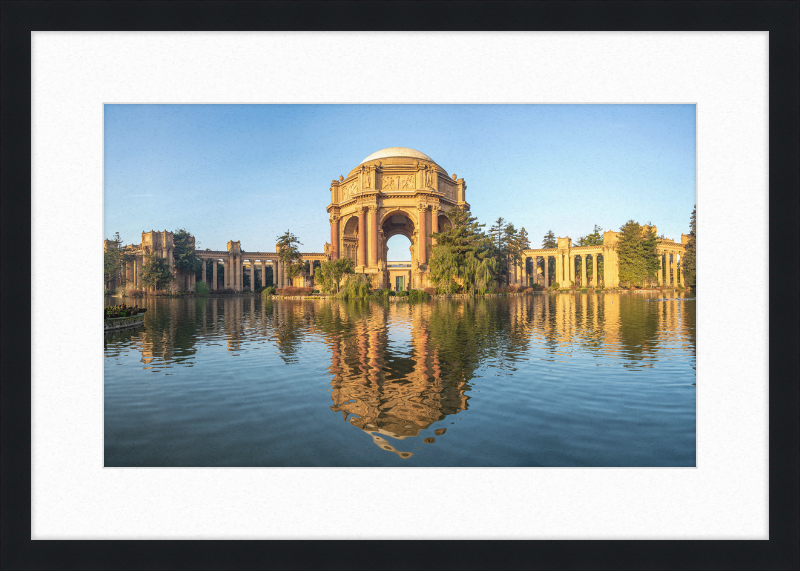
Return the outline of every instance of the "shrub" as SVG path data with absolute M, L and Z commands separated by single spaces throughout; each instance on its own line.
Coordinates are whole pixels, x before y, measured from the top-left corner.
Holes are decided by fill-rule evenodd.
M 276 288 L 273 284 L 273 286 L 269 286 L 263 289 L 261 293 L 262 297 L 271 296 L 276 294 Z
M 315 294 L 319 294 L 321 290 L 315 289 L 310 293 Z
M 194 291 L 198 297 L 207 297 L 209 293 L 208 285 L 204 282 L 196 282 L 194 285 Z
M 251 291 L 248 287 L 247 289 L 244 289 L 242 293 L 251 293 Z
M 377 298 L 385 299 L 394 294 L 390 289 L 380 289 L 378 290 L 374 290 L 370 297 Z
M 366 298 L 370 293 L 371 280 L 364 274 L 346 274 L 340 290 L 334 297 L 341 299 Z
M 409 300 L 419 301 L 424 300 L 430 299 L 430 294 L 423 290 L 417 289 L 413 289 L 408 292 L 408 296 Z
M 555 290 L 560 289 L 560 285 L 558 282 L 554 282 L 550 287 L 550 289 L 554 289 Z
M 287 296 L 301 296 L 310 295 L 312 288 L 308 287 L 290 286 L 286 286 L 278 290 L 276 290 L 278 295 Z
M 430 296 L 435 294 L 436 293 L 436 289 L 432 287 L 425 287 L 423 291 Z
M 531 287 L 527 287 L 529 288 L 524 289 L 523 293 L 528 294 L 532 293 L 535 290 Z

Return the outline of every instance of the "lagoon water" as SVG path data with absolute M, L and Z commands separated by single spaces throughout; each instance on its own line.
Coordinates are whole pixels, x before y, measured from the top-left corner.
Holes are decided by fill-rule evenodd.
M 696 466 L 696 377 L 695 300 L 679 292 L 567 293 L 421 302 L 261 300 L 257 297 L 125 300 L 148 308 L 143 328 L 104 335 L 105 467 L 294 467 L 379 466 L 402 467 L 583 467 Z M 107 299 L 106 304 L 121 303 L 119 298 Z

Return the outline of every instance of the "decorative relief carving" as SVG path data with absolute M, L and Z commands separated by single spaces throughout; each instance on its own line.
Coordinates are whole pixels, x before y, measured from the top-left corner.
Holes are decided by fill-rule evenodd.
M 371 213 L 377 212 L 378 208 L 378 205 L 376 204 L 371 204 L 367 206 L 367 207 Z
M 382 176 L 382 191 L 392 190 L 396 190 L 396 179 L 399 179 L 399 177 L 389 176 Z
M 358 182 L 359 181 L 355 180 L 350 183 L 346 185 L 342 189 L 342 201 L 347 200 L 358 192 Z
M 414 190 L 416 186 L 414 174 L 409 174 L 405 175 L 382 175 L 382 185 L 381 189 L 384 191 L 404 190 L 409 191 Z
M 434 171 L 432 167 L 427 167 L 425 170 L 425 187 L 428 188 L 433 188 L 433 181 Z
M 370 189 L 371 187 L 371 178 L 370 174 L 371 174 L 369 169 L 365 169 L 363 173 L 363 177 L 364 183 L 363 185 L 364 189 Z

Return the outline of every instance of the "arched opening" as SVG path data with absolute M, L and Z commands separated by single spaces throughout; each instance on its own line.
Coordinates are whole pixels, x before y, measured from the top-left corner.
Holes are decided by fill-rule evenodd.
M 395 291 L 405 290 L 412 286 L 412 272 L 414 256 L 413 247 L 413 239 L 415 228 L 414 222 L 406 212 L 399 210 L 386 214 L 381 223 L 381 228 L 383 239 L 383 246 L 381 259 L 384 264 L 385 285 Z
M 405 236 L 401 234 L 396 234 L 387 240 L 387 263 L 391 263 L 393 261 L 398 261 L 411 262 L 411 241 Z
M 351 216 L 344 223 L 342 234 L 342 240 L 340 258 L 348 258 L 352 260 L 355 265 L 364 265 L 367 261 L 358 260 L 358 245 L 359 237 L 358 232 L 359 220 L 358 216 Z

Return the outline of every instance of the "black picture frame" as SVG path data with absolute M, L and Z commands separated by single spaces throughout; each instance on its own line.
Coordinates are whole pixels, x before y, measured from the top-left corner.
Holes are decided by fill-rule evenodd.
M 634 569 L 797 569 L 800 564 L 798 481 L 800 477 L 798 387 L 800 357 L 798 300 L 800 213 L 800 89 L 800 2 L 660 2 L 656 1 L 532 2 L 141 2 L 137 1 L 3 2 L 1 9 L 2 131 L 2 293 L 2 432 L 2 453 L 0 529 L 2 536 L 0 559 L 3 569 Z M 770 250 L 769 355 L 769 400 L 770 460 L 769 541 L 408 541 L 31 541 L 31 306 L 15 303 L 10 294 L 17 285 L 12 269 L 30 263 L 30 253 L 18 239 L 31 232 L 31 30 L 159 30 L 374 30 L 377 22 L 392 22 L 392 29 L 410 30 L 675 31 L 769 31 L 769 121 L 770 245 L 781 245 Z

